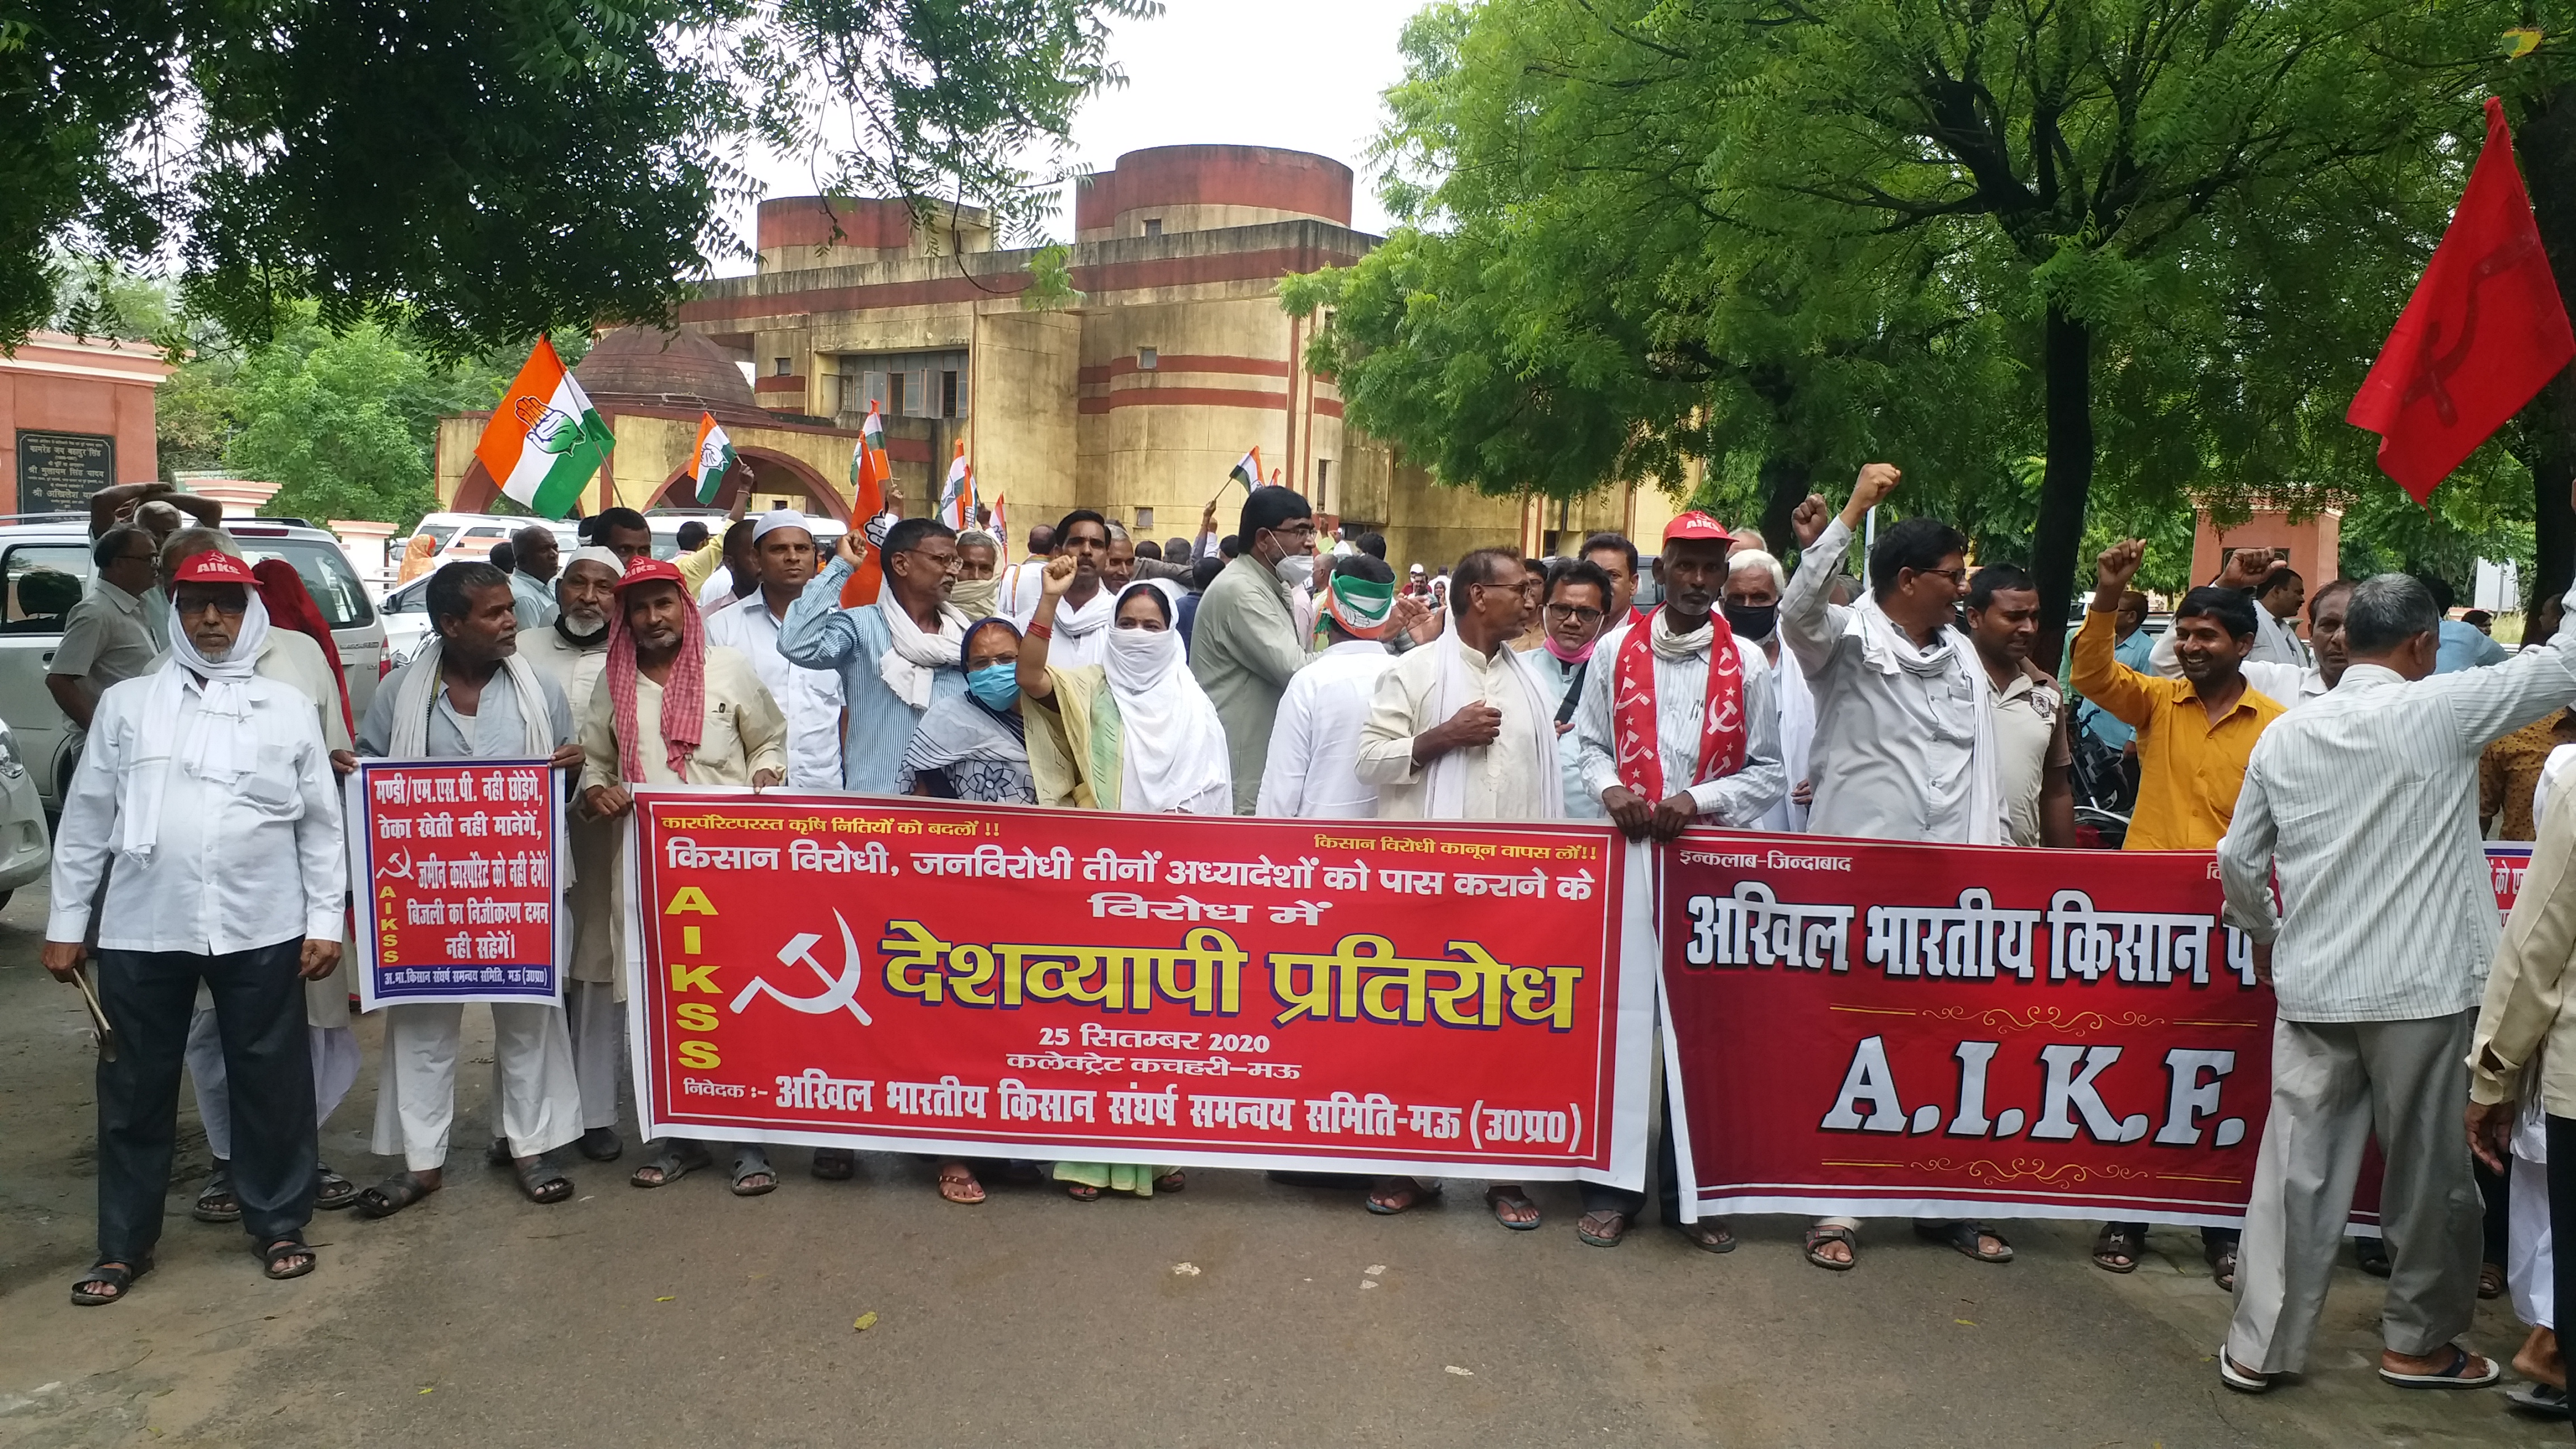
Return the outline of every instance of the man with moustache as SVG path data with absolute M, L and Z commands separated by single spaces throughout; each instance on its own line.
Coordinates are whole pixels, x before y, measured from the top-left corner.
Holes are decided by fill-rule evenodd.
M 796 788 L 838 788 L 841 778 L 842 683 L 836 674 L 796 667 L 777 648 L 780 625 L 818 566 L 818 549 L 806 517 L 792 509 L 766 513 L 754 523 L 755 586 L 750 594 L 720 610 L 707 620 L 707 643 L 735 651 L 747 659 L 787 721 L 787 783 Z M 962 570 L 965 549 L 959 549 Z
M 1786 585 L 1786 571 L 1775 556 L 1758 547 L 1744 547 L 1745 533 L 1738 529 L 1728 557 L 1729 570 L 1721 600 L 1722 611 L 1738 642 L 1754 646 L 1744 657 L 1772 671 L 1779 716 L 1781 759 L 1787 788 L 1754 828 L 1771 832 L 1801 832 L 1806 829 L 1812 788 L 1808 778 L 1810 753 L 1816 722 L 1814 701 L 1804 673 L 1783 649 L 1777 609 Z

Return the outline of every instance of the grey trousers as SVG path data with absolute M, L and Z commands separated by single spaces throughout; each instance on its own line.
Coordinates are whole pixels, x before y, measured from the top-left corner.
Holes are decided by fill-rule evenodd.
M 2382 1318 L 2385 1347 L 2407 1356 L 2430 1353 L 2467 1331 L 2473 1319 L 2482 1246 L 2482 1209 L 2463 1125 L 2467 1096 L 2466 1058 L 2477 1012 L 2473 1009 L 2441 1018 L 2363 1023 L 2276 1022 L 2272 1061 L 2273 1091 L 2244 1227 L 2228 1355 L 2243 1367 L 2266 1373 L 2302 1371 L 2342 1238 L 2367 1140 L 2375 1129 L 2387 1165 L 2380 1198 L 2382 1231 L 2393 1261 Z
M 581 1101 L 581 1124 L 584 1130 L 617 1126 L 619 1085 L 625 1074 L 626 1005 L 616 999 L 614 983 L 571 980 L 565 982 L 565 1000 L 574 1072 Z

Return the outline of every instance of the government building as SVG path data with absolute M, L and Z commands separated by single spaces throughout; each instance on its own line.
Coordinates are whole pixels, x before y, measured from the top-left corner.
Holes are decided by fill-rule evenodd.
M 1064 260 L 1073 295 L 1030 305 L 1038 249 L 1001 250 L 978 213 L 914 210 L 902 201 L 811 197 L 771 199 L 757 209 L 757 272 L 708 282 L 677 312 L 675 333 L 628 327 L 601 336 L 574 372 L 616 434 L 617 446 L 584 507 L 688 504 L 685 464 L 701 409 L 720 420 L 747 466 L 728 483 L 729 496 L 844 518 L 850 508 L 849 456 L 871 401 L 885 420 L 890 460 L 908 512 L 927 512 L 961 441 L 986 505 L 1003 500 L 1015 555 L 1028 526 L 1088 506 L 1152 539 L 1192 534 L 1208 500 L 1219 498 L 1220 533 L 1230 533 L 1244 494 L 1226 481 L 1237 459 L 1257 448 L 1266 475 L 1305 494 L 1322 514 L 1384 531 L 1393 561 L 1441 568 L 1470 547 L 1508 539 L 1545 554 L 1602 527 L 1654 540 L 1675 505 L 1655 488 L 1614 486 L 1571 506 L 1441 488 L 1386 446 L 1346 428 L 1334 379 L 1304 366 L 1313 321 L 1289 317 L 1278 304 L 1281 278 L 1356 262 L 1380 240 L 1351 229 L 1353 172 L 1330 158 L 1256 146 L 1184 145 L 1130 152 L 1077 186 L 1075 237 Z M 487 414 L 443 419 L 436 468 L 442 508 L 486 507 L 495 487 L 471 455 Z

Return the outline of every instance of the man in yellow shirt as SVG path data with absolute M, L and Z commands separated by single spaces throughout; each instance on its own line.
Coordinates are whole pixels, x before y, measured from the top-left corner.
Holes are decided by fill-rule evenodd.
M 2228 829 L 2255 741 L 2286 706 L 2248 685 L 2240 668 L 2257 640 L 2256 602 L 2240 589 L 2206 586 L 2189 590 L 2176 610 L 2172 628 L 2182 680 L 2132 670 L 2115 658 L 2119 603 L 2143 561 L 2143 541 L 2127 539 L 2099 555 L 2096 592 L 2072 649 L 2071 680 L 2081 695 L 2134 729 L 2140 770 L 2137 803 L 2123 846 L 2132 850 L 2214 850 Z M 2092 1259 L 2107 1271 L 2132 1272 L 2144 1245 L 2145 1223 L 2110 1223 L 2098 1236 Z M 2220 1287 L 2233 1291 L 2238 1231 L 2230 1228 L 2203 1228 L 2204 1254 Z

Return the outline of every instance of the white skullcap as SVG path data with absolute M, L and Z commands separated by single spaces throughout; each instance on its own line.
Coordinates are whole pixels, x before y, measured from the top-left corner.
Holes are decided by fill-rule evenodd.
M 573 564 L 588 562 L 607 568 L 613 576 L 622 576 L 624 566 L 615 553 L 605 547 L 595 546 L 585 546 L 572 551 L 562 559 L 562 571 L 566 573 Z
M 779 509 L 763 513 L 755 524 L 753 538 L 755 542 L 779 528 L 793 527 L 812 532 L 810 521 L 799 511 L 792 509 Z

